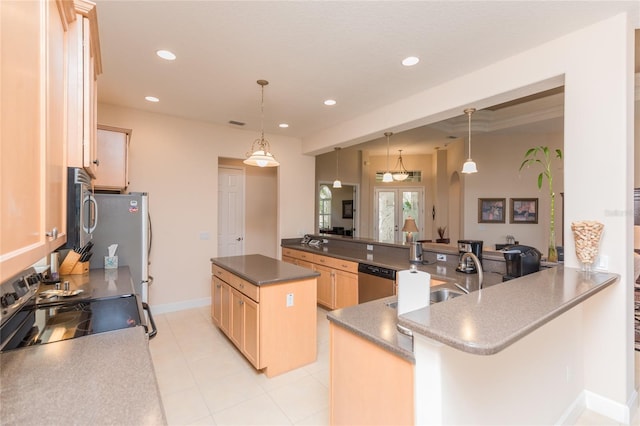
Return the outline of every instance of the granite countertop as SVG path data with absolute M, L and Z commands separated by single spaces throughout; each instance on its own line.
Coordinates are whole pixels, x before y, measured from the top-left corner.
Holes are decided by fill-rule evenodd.
M 285 282 L 314 278 L 320 275 L 318 272 L 265 256 L 257 254 L 225 257 L 212 258 L 211 262 L 215 265 L 219 266 L 233 273 L 243 279 L 257 286 L 282 283 Z
M 299 243 L 297 244 L 283 244 L 282 247 L 294 249 L 355 262 L 371 264 L 396 270 L 407 270 L 412 265 L 405 254 L 401 257 L 395 256 L 386 252 L 369 252 L 365 250 L 359 250 L 351 248 L 339 247 L 328 245 L 318 248 L 311 247 Z M 455 267 L 450 264 L 438 262 L 417 264 L 417 269 L 426 272 L 430 273 L 433 278 L 444 281 L 455 282 L 465 287 L 471 291 L 478 289 L 478 274 L 467 274 L 456 271 Z M 502 282 L 502 274 L 486 271 L 484 273 L 484 286 L 488 287 Z M 457 259 L 457 248 L 455 254 Z
M 0 384 L 0 416 L 3 425 L 62 425 L 77 424 L 124 425 L 159 425 L 167 423 L 162 405 L 149 350 L 147 338 L 143 327 L 130 328 L 6 352 L 0 354 Z
M 330 321 L 410 361 L 414 361 L 413 354 L 407 351 L 406 337 L 395 330 L 397 323 L 411 330 L 463 351 L 479 355 L 488 355 L 497 353 L 578 304 L 618 281 L 619 275 L 609 273 L 593 272 L 588 275 L 577 269 L 560 266 L 545 270 L 445 301 L 397 317 L 395 309 L 389 307 L 388 303 L 398 300 L 395 296 L 329 312 L 327 316 Z
M 568 310 L 584 301 L 619 280 L 619 275 L 601 272 L 584 273 L 578 269 L 560 266 L 535 273 L 441 303 L 403 314 L 399 318 L 399 323 L 411 330 L 453 347 L 472 354 L 489 355 L 497 353 Z
M 69 282 L 69 290 L 83 290 L 77 296 L 65 297 L 39 298 L 36 303 L 40 304 L 53 303 L 59 299 L 64 302 L 70 302 L 82 299 L 94 299 L 134 294 L 134 289 L 129 267 L 127 266 L 122 266 L 116 269 L 91 269 L 87 274 L 69 275 L 64 275 L 60 276 L 61 284 L 62 289 L 64 282 Z M 54 285 L 41 285 L 39 289 L 39 294 L 46 290 L 54 289 Z
M 411 338 L 398 332 L 396 328 L 398 321 L 397 310 L 387 305 L 397 300 L 396 295 L 376 300 L 349 307 L 328 312 L 327 317 L 330 321 L 376 344 L 410 362 L 415 363 Z

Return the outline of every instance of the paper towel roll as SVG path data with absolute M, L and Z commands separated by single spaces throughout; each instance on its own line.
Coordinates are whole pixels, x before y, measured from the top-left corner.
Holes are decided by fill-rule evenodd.
M 429 273 L 415 270 L 405 270 L 397 272 L 398 288 L 398 297 L 397 314 L 399 315 L 422 308 L 429 305 L 430 301 L 430 283 L 431 277 Z

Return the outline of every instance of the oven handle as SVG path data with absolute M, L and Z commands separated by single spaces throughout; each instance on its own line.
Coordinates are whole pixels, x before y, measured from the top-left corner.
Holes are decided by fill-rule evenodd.
M 145 310 L 148 314 L 150 324 L 151 322 L 152 331 L 148 333 L 149 340 L 157 335 L 157 328 L 154 321 L 149 305 L 143 301 L 142 305 L 144 311 Z M 144 327 L 148 330 L 146 326 Z

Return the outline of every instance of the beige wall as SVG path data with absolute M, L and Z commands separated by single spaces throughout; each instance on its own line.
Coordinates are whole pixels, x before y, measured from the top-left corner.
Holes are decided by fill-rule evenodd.
M 217 256 L 217 178 L 219 157 L 242 159 L 257 134 L 253 132 L 109 105 L 99 104 L 97 121 L 101 124 L 133 129 L 129 154 L 130 191 L 148 191 L 154 234 L 150 270 L 155 280 L 149 291 L 150 303 L 155 312 L 181 309 L 210 303 L 210 258 Z M 254 217 L 247 228 L 246 252 L 280 256 L 279 239 L 313 232 L 314 192 L 300 189 L 314 187 L 314 157 L 302 155 L 300 140 L 293 138 L 267 135 L 276 157 L 282 164 L 268 179 L 249 172 L 246 209 L 249 218 Z M 262 233 L 259 239 L 254 239 L 253 225 L 264 209 L 267 227 L 275 227 L 275 236 Z M 271 214 L 275 207 L 263 196 L 275 194 L 276 219 Z M 265 188 L 264 194 L 252 191 L 254 187 Z M 202 234 L 208 234 L 209 239 L 201 239 Z

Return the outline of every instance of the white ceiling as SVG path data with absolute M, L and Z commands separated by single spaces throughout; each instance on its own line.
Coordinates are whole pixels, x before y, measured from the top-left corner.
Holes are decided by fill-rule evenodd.
M 260 130 L 260 89 L 255 80 L 266 79 L 271 83 L 265 88 L 265 132 L 302 138 L 471 71 L 623 11 L 629 11 L 633 19 L 640 20 L 640 1 L 248 1 L 131 1 L 97 0 L 103 72 L 99 79 L 99 102 L 124 106 L 231 126 L 229 120 L 245 122 L 244 129 Z M 177 55 L 177 61 L 167 62 L 154 55 L 157 49 L 169 49 Z M 399 63 L 408 55 L 420 56 L 422 62 L 409 69 Z M 158 96 L 161 102 L 153 104 L 143 100 L 146 95 Z M 321 103 L 328 98 L 337 99 L 337 105 L 329 108 Z M 288 129 L 277 128 L 282 121 L 290 124 Z

